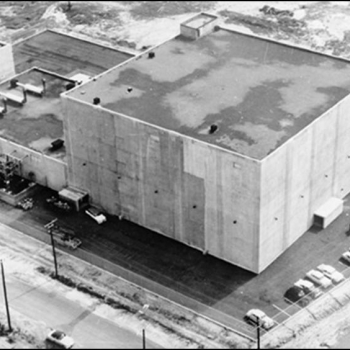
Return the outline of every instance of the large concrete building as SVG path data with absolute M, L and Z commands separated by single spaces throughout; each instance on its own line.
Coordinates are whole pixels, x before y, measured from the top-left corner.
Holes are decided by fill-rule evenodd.
M 113 215 L 122 215 L 129 220 L 217 257 L 256 273 L 261 272 L 305 232 L 316 220 L 322 227 L 327 225 L 342 211 L 342 200 L 350 191 L 350 138 L 350 61 L 228 30 L 218 26 L 214 16 L 201 14 L 182 24 L 178 36 L 136 57 L 117 57 L 113 51 L 107 72 L 88 73 L 88 58 L 83 57 L 80 65 L 76 67 L 76 59 L 70 60 L 69 71 L 58 71 L 68 80 L 80 75 L 88 75 L 89 81 L 69 91 L 60 93 L 62 105 L 58 110 L 63 120 L 64 155 L 61 159 L 64 169 L 61 182 L 55 181 L 55 190 L 67 185 L 88 192 L 92 201 Z M 18 57 L 23 53 L 46 49 L 40 46 L 39 36 L 17 46 Z M 26 69 L 35 57 L 16 60 Z M 19 108 L 10 109 L 14 116 L 22 116 Z M 59 70 L 62 64 L 56 61 L 50 64 Z M 62 56 L 49 53 L 50 59 Z M 26 157 L 33 164 L 36 157 Z M 4 82 L 3 89 L 8 90 L 8 84 Z M 27 71 L 31 80 L 34 73 Z M 100 52 L 92 49 L 86 53 Z
M 342 212 L 342 199 L 350 190 L 350 62 L 330 56 L 213 26 L 214 17 L 201 14 L 182 25 L 181 35 L 100 75 L 92 81 L 63 95 L 69 184 L 89 192 L 92 200 L 110 213 L 124 216 L 134 222 L 239 266 L 257 273 L 261 272 L 305 232 L 314 223 L 314 214 L 323 206 L 321 221 Z M 211 26 L 211 33 L 201 30 L 204 26 Z

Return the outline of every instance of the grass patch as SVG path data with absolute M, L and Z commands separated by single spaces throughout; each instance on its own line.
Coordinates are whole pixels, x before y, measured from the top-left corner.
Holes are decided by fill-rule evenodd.
M 100 22 L 104 20 L 113 21 L 115 26 L 118 22 L 118 16 L 119 12 L 115 9 L 104 10 L 103 5 L 90 3 L 78 3 L 76 2 L 72 4 L 71 8 L 68 12 L 67 4 L 65 3 L 60 4 L 57 8 L 64 12 L 67 18 L 72 25 L 93 25 Z
M 227 19 L 224 21 L 227 23 L 241 24 L 246 26 L 250 29 L 255 33 L 262 34 L 268 34 L 284 32 L 285 34 L 296 35 L 303 35 L 306 28 L 306 23 L 303 21 L 288 17 L 275 17 L 275 21 L 268 19 L 256 17 L 255 16 L 245 15 L 235 12 L 227 10 L 219 11 L 219 15 Z
M 162 17 L 178 15 L 194 12 L 198 12 L 210 10 L 214 6 L 216 2 L 214 1 L 153 1 L 138 1 L 136 2 L 132 1 L 127 3 L 129 3 L 133 6 L 130 12 L 132 16 L 138 19 L 152 19 Z
M 82 283 L 77 283 L 70 278 L 59 274 L 57 278 L 55 277 L 55 273 L 44 267 L 40 266 L 35 269 L 39 272 L 50 277 L 50 278 L 54 279 L 67 286 L 72 288 L 76 288 L 79 291 L 89 295 L 100 300 L 104 302 L 115 309 L 122 309 L 126 311 L 131 313 L 135 313 L 137 311 L 131 307 L 120 302 L 110 297 L 106 297 L 106 296 L 94 290 L 93 288 Z M 132 297 L 129 296 L 129 300 L 134 301 Z
M 21 29 L 26 26 L 30 26 L 37 23 L 45 12 L 48 7 L 54 3 L 51 1 L 2 1 L 1 3 L 2 7 L 11 7 L 11 15 L 4 15 L 0 16 L 1 22 L 7 29 Z

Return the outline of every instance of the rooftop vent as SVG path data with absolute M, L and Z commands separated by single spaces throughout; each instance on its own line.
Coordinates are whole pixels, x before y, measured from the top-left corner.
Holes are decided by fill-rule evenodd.
M 212 124 L 209 129 L 209 134 L 212 134 L 216 132 L 218 128 L 218 126 L 214 124 Z
M 75 87 L 75 82 L 70 82 L 66 84 L 66 91 L 67 91 Z
M 18 83 L 18 79 L 11 79 L 10 82 L 10 88 L 12 89 L 16 88 Z
M 93 100 L 93 104 L 95 105 L 99 105 L 101 101 L 99 97 L 95 97 Z
M 155 57 L 155 53 L 153 52 L 149 52 L 148 57 L 150 59 L 154 58 Z
M 51 151 L 54 151 L 60 149 L 62 146 L 63 148 L 64 141 L 62 139 L 58 139 L 54 141 L 51 144 Z
M 45 91 L 46 83 L 45 79 L 42 79 L 42 83 L 43 85 L 42 87 L 33 85 L 31 84 L 23 84 L 17 81 L 17 83 L 16 83 L 18 87 L 21 87 L 27 91 L 25 92 L 28 92 L 39 96 L 42 97 Z

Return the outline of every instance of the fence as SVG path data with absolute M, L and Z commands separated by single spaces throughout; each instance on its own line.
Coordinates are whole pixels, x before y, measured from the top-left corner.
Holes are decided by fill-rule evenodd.
M 307 294 L 297 302 L 293 303 L 282 310 L 273 317 L 273 318 L 277 324 L 272 330 L 263 334 L 261 338 L 262 348 L 273 348 L 278 346 L 280 342 L 286 342 L 297 335 L 299 331 L 300 331 L 316 321 L 321 319 L 339 309 L 350 301 L 350 266 L 346 266 L 341 272 L 344 276 L 345 280 L 337 285 L 333 284 L 325 290 L 323 295 L 314 300 L 307 305 L 303 307 L 299 305 L 301 300 L 311 297 Z

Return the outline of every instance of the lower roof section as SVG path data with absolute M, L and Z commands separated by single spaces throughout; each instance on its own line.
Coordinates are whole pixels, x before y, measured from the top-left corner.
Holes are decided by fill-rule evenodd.
M 217 28 L 214 32 L 196 40 L 187 39 L 180 35 L 156 48 L 151 53 L 145 53 L 126 63 L 103 74 L 96 79 L 68 93 L 68 95 L 91 104 L 96 96 L 100 99 L 102 107 L 207 142 L 255 159 L 261 160 L 350 93 L 350 62 L 343 60 L 247 35 Z
M 13 52 L 16 71 L 19 73 L 35 66 L 63 75 L 70 77 L 75 74 L 79 73 L 83 73 L 90 76 L 94 76 L 103 72 L 125 61 L 134 56 L 129 54 L 107 47 L 50 30 L 46 30 L 14 45 Z
M 12 78 L 18 81 L 18 85 L 15 87 L 11 86 L 10 81 L 3 82 L 0 86 L 0 96 L 1 106 L 6 103 L 6 111 L 1 118 L 0 135 L 1 137 L 58 159 L 64 160 L 66 154 L 64 146 L 53 152 L 51 143 L 58 139 L 64 139 L 63 126 L 63 112 L 60 100 L 60 94 L 65 91 L 67 84 L 72 82 L 68 79 L 34 68 Z M 45 89 L 41 95 L 30 90 L 40 90 Z M 24 94 L 23 87 L 28 89 L 26 94 Z

